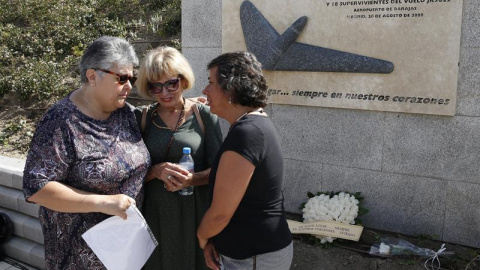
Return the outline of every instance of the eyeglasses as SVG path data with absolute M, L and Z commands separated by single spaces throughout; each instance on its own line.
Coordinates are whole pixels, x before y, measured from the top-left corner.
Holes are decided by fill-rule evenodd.
M 131 83 L 132 87 L 137 79 L 137 77 L 128 75 L 129 74 L 120 74 L 104 69 L 99 68 L 94 70 L 99 70 L 106 73 L 117 76 L 118 78 L 118 83 L 121 85 L 123 85 L 127 83 L 127 81 L 130 81 L 130 85 Z
M 179 84 L 180 78 L 176 78 L 178 79 L 174 79 L 164 82 L 166 83 L 152 83 L 148 82 L 148 87 L 152 95 L 159 94 L 160 94 L 163 92 L 163 88 L 164 88 L 169 92 L 173 92 L 177 90 L 178 90 L 180 83 Z

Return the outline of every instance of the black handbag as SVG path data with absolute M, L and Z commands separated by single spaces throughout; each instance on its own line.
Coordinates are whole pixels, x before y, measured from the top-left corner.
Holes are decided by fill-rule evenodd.
M 9 241 L 13 234 L 13 230 L 14 230 L 12 221 L 11 220 L 8 215 L 2 212 L 0 212 L 0 245 Z

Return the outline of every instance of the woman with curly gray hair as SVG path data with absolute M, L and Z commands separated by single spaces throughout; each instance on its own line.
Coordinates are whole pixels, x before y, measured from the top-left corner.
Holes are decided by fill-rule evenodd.
M 223 53 L 208 64 L 209 82 L 203 92 L 206 96 L 212 112 L 230 122 L 230 129 L 219 151 L 211 169 L 209 182 L 210 192 L 210 206 L 204 216 L 197 232 L 200 245 L 204 250 L 204 254 L 207 265 L 213 269 L 277 269 L 290 269 L 293 253 L 292 239 L 284 213 L 283 196 L 283 156 L 278 135 L 270 119 L 263 109 L 267 103 L 267 85 L 259 63 L 254 55 L 248 52 Z
M 143 200 L 143 181 L 150 164 L 150 156 L 141 136 L 134 113 L 134 107 L 125 102 L 136 79 L 133 75 L 133 67 L 138 65 L 138 59 L 132 46 L 123 38 L 103 36 L 92 42 L 85 51 L 79 63 L 81 86 L 53 105 L 38 123 L 28 154 L 23 176 L 23 191 L 28 202 L 39 204 L 39 219 L 43 230 L 45 246 L 45 269 L 106 269 L 81 236 L 89 229 L 113 215 L 126 219 L 126 210 L 134 203 L 140 208 Z

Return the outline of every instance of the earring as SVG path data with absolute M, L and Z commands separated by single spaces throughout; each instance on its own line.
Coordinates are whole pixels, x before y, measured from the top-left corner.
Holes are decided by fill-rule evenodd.
M 232 98 L 230 96 L 228 103 L 231 104 L 232 104 Z

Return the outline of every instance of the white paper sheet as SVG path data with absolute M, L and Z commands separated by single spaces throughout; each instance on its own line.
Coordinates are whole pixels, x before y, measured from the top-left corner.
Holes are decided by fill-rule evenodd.
M 130 270 L 141 269 L 157 245 L 157 242 L 145 220 L 138 209 L 132 204 L 127 210 L 127 219 L 125 220 L 117 216 L 111 217 L 98 224 L 87 231 L 82 236 L 87 243 L 107 269 L 118 270 L 126 269 Z

